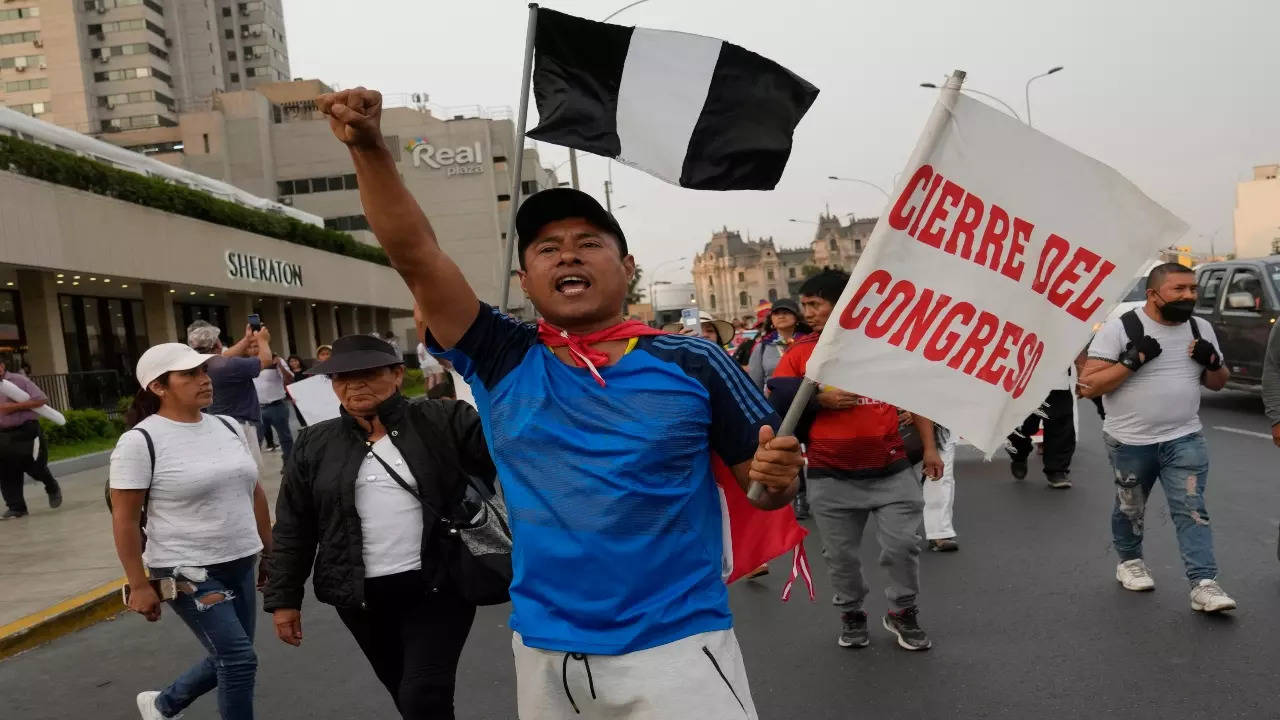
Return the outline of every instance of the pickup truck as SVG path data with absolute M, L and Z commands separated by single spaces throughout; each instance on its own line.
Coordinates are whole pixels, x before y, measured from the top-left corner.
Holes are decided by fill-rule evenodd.
M 1280 255 L 1262 258 L 1244 259 L 1205 263 L 1196 267 L 1198 291 L 1195 314 L 1212 325 L 1231 375 L 1228 387 L 1260 393 L 1264 358 L 1271 330 L 1280 312 Z

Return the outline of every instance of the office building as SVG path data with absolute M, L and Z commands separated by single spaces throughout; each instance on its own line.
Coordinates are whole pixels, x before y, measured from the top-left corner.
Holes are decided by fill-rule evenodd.
M 1280 254 L 1280 176 L 1280 164 L 1254 166 L 1252 179 L 1237 184 L 1234 218 L 1234 243 L 1236 256 L 1242 258 L 1262 257 Z

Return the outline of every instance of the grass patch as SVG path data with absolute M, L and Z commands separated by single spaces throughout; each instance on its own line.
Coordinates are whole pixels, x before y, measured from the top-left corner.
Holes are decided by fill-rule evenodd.
M 405 371 L 401 389 L 402 394 L 411 398 L 426 395 L 425 380 L 422 370 L 418 369 L 408 368 Z
M 68 459 L 92 453 L 113 449 L 118 439 L 118 435 L 107 437 L 99 437 L 73 443 L 50 445 L 48 460 L 51 462 Z

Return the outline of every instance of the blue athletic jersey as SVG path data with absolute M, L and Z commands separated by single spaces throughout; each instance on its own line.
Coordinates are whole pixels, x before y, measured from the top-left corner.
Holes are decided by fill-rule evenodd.
M 476 320 L 456 347 L 445 353 L 428 334 L 427 347 L 451 360 L 472 388 L 509 508 L 514 541 L 511 625 L 529 646 L 548 650 L 613 655 L 654 647 L 695 634 L 732 627 L 726 588 L 721 576 L 723 545 L 721 506 L 709 456 L 714 450 L 729 466 L 752 458 L 761 425 L 779 423 L 767 401 L 725 351 L 705 339 L 674 335 L 643 337 L 613 366 L 599 368 L 607 386 L 601 387 L 586 368 L 567 366 L 537 339 L 536 326 L 521 323 L 482 303 Z

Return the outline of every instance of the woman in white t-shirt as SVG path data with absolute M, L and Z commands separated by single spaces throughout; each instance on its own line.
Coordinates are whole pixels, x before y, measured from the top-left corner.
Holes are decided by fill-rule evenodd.
M 238 423 L 201 412 L 212 403 L 212 384 L 204 365 L 210 357 L 179 343 L 166 343 L 147 349 L 138 362 L 136 376 L 142 386 L 125 421 L 132 428 L 121 436 L 111 456 L 109 482 L 115 545 L 129 584 L 128 607 L 154 622 L 160 618 L 162 599 L 148 579 L 174 578 L 178 595 L 167 601 L 210 653 L 162 691 L 146 691 L 137 695 L 137 707 L 144 720 L 173 717 L 215 686 L 221 719 L 251 720 L 257 661 L 253 646 L 256 597 L 255 561 L 270 549 L 270 517 L 265 493 L 259 481 L 257 465 Z

